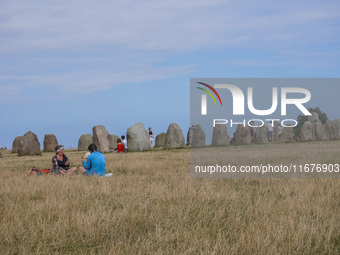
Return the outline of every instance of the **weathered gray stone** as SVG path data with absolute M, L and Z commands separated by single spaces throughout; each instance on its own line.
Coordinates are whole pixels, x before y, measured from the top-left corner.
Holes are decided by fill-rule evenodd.
M 287 125 L 287 126 L 283 128 L 282 132 L 279 138 L 279 142 L 283 143 L 288 142 L 294 141 L 293 136 L 294 138 L 294 131 L 290 124 Z
M 40 144 L 37 137 L 33 132 L 29 131 L 24 136 L 20 138 L 18 146 L 18 154 L 19 156 L 28 155 L 40 155 L 41 153 Z
M 340 119 L 336 119 L 333 121 L 336 126 L 338 134 L 339 138 L 340 136 Z
M 185 147 L 185 139 L 182 131 L 180 127 L 175 123 L 173 123 L 169 125 L 165 138 L 165 143 L 163 148 L 166 149 L 172 149 L 181 148 Z
M 268 137 L 268 131 L 266 126 L 264 124 L 263 126 L 254 128 L 255 138 L 254 137 L 254 142 L 260 144 L 268 143 L 269 142 Z
M 315 121 L 311 124 L 313 124 L 314 132 L 315 133 L 314 136 L 316 140 L 327 140 L 327 136 L 325 127 L 320 120 L 316 121 Z
M 301 129 L 301 140 L 306 141 L 310 140 L 314 140 L 315 139 L 315 135 L 314 128 L 312 122 L 308 121 L 305 121 Z
M 103 153 L 109 151 L 109 145 L 108 132 L 104 126 L 102 125 L 96 125 L 98 126 L 94 126 L 92 130 L 93 132 L 93 142 L 96 144 L 97 148 L 98 151 Z
M 127 129 L 127 144 L 130 152 L 131 151 L 140 151 L 149 150 L 150 148 L 150 138 L 149 134 L 142 123 L 138 123 Z
M 193 124 L 189 129 L 187 135 L 187 145 L 191 145 L 191 144 L 193 137 L 195 129 L 195 127 Z
M 205 144 L 206 136 L 202 128 L 201 128 L 199 124 L 195 125 L 195 130 L 191 144 L 192 149 L 193 148 L 196 148 L 205 146 Z
M 56 136 L 53 134 L 45 134 L 44 139 L 44 151 L 46 152 L 55 151 L 55 147 L 59 144 L 58 143 Z
M 314 122 L 318 122 L 319 120 L 319 118 L 318 113 L 314 112 L 311 112 L 312 115 L 310 116 L 308 116 L 308 121 L 312 122 L 312 125 Z
M 84 151 L 88 150 L 88 146 L 92 143 L 93 143 L 93 136 L 90 134 L 84 134 L 79 138 L 78 145 L 78 150 L 80 151 Z
M 336 126 L 335 123 L 329 120 L 326 120 L 324 127 L 325 125 L 326 136 L 327 134 L 327 139 L 332 140 L 338 139 L 339 137 L 338 131 Z
M 221 124 L 217 124 L 213 129 L 212 142 L 212 146 L 220 146 L 227 145 L 229 144 L 228 135 L 227 125 Z
M 165 141 L 165 139 L 166 133 L 163 132 L 159 134 L 156 136 L 155 145 L 155 147 L 164 147 Z
M 12 153 L 18 153 L 18 150 L 19 142 L 22 137 L 23 136 L 17 136 L 14 140 L 12 146 Z
M 252 142 L 251 133 L 251 128 L 248 126 L 243 126 L 243 124 L 239 124 L 237 127 L 235 135 L 235 143 L 238 144 L 250 144 Z
M 117 147 L 117 139 L 120 138 L 116 135 L 110 134 L 108 135 L 109 145 L 109 149 L 116 149 Z

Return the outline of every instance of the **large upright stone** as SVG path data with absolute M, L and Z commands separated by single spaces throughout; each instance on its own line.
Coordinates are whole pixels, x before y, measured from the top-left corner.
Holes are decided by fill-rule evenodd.
M 327 137 L 330 140 L 334 140 L 339 138 L 339 136 L 337 128 L 334 122 L 330 121 L 331 120 L 326 120 L 325 125 L 325 129 Z
M 19 142 L 22 137 L 23 136 L 17 136 L 14 140 L 12 146 L 12 153 L 18 153 L 18 150 Z
M 340 119 L 336 119 L 333 121 L 336 126 L 338 132 L 339 138 L 340 136 Z
M 192 149 L 193 148 L 196 148 L 205 146 L 206 135 L 205 134 L 203 130 L 198 123 L 195 127 L 195 130 L 191 144 Z
M 320 120 L 319 121 L 313 122 L 313 126 L 315 134 L 314 137 L 315 135 L 316 140 L 327 140 L 328 137 L 327 136 L 325 127 Z
M 149 134 L 142 123 L 138 123 L 127 129 L 127 143 L 129 151 L 140 151 L 149 150 L 150 148 L 150 138 Z
M 182 131 L 180 127 L 175 123 L 173 123 L 169 125 L 165 138 L 165 143 L 163 148 L 166 149 L 172 149 L 181 148 L 185 147 L 185 139 Z
M 156 136 L 155 143 L 155 147 L 164 147 L 165 141 L 165 139 L 166 133 L 163 132 L 161 133 Z
M 308 116 L 308 121 L 310 121 L 313 125 L 313 122 L 318 122 L 319 120 L 319 118 L 318 113 L 314 112 L 311 112 L 312 115 Z
M 287 142 L 294 141 L 293 139 L 294 135 L 294 131 L 290 124 L 287 125 L 287 126 L 283 128 L 282 132 L 279 138 L 279 142 L 283 143 Z
M 314 135 L 313 135 L 316 140 L 327 140 L 328 138 L 327 136 L 325 127 L 319 119 L 318 113 L 314 112 L 311 112 L 312 115 L 310 116 L 308 116 L 308 120 L 312 123 L 313 127 Z
M 251 128 L 248 126 L 244 126 L 241 124 L 240 123 L 237 127 L 235 135 L 235 143 L 238 144 L 250 144 L 252 140 L 251 135 Z
M 189 129 L 187 135 L 187 145 L 191 145 L 191 144 L 193 137 L 195 129 L 195 127 L 193 124 Z
M 228 136 L 227 125 L 223 124 L 216 124 L 214 128 L 213 129 L 212 142 L 212 146 L 219 146 L 228 145 L 229 143 Z
M 45 134 L 44 139 L 44 151 L 46 152 L 55 151 L 55 147 L 59 144 L 58 143 L 56 136 L 53 134 Z
M 18 154 L 19 156 L 28 155 L 40 155 L 41 153 L 40 144 L 37 137 L 33 132 L 29 131 L 24 136 L 20 138 L 18 146 Z
M 96 144 L 97 148 L 98 151 L 103 153 L 109 151 L 109 145 L 108 132 L 106 129 L 103 125 L 96 125 L 98 126 L 94 126 L 92 132 L 93 130 L 93 142 Z
M 84 134 L 79 138 L 78 145 L 78 150 L 80 151 L 84 151 L 88 150 L 88 146 L 92 143 L 93 143 L 93 136 L 90 134 Z
M 1 150 L 0 151 L 0 158 L 4 158 L 3 157 Z
M 263 126 L 254 128 L 254 133 L 255 135 L 254 142 L 260 144 L 264 144 L 269 142 L 268 137 L 268 131 L 266 126 L 264 124 Z
M 301 140 L 307 141 L 310 140 L 314 140 L 315 138 L 314 134 L 315 134 L 313 125 L 311 121 L 305 121 L 301 129 Z
M 117 141 L 119 137 L 117 135 L 109 134 L 108 136 L 109 144 L 109 148 L 112 149 L 116 149 L 117 147 Z

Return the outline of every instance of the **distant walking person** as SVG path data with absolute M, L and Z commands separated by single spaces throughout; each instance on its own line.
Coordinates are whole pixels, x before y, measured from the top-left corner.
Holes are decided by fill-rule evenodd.
M 269 121 L 271 122 L 267 125 L 268 133 L 269 142 L 272 142 L 273 140 L 274 126 L 273 121 Z
M 124 135 L 122 135 L 121 138 L 121 140 L 124 145 L 124 149 L 127 150 L 127 140 L 126 140 Z
M 86 175 L 93 176 L 93 175 L 104 176 L 105 174 L 105 155 L 97 151 L 97 146 L 93 143 L 91 143 L 88 147 L 89 152 L 91 153 L 87 158 L 86 163 L 84 157 L 81 158 L 81 160 L 83 165 L 84 166 L 79 168 L 80 172 L 81 172 Z
M 150 148 L 154 147 L 153 146 L 154 135 L 152 130 L 150 126 L 149 128 L 148 131 L 149 129 L 150 143 Z
M 59 145 L 55 147 L 56 154 L 53 158 L 52 156 L 52 164 L 51 173 L 55 174 L 70 175 L 77 171 L 77 167 L 74 167 L 70 168 L 71 165 L 68 158 L 64 153 L 64 147 L 63 145 Z

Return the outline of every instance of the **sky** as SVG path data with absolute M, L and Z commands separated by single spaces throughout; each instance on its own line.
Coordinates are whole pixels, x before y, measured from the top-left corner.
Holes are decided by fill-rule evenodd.
M 42 147 L 45 134 L 55 133 L 60 144 L 69 147 L 77 147 L 79 137 L 83 134 L 91 133 L 94 125 L 104 125 L 110 134 L 124 135 L 129 127 L 139 122 L 143 123 L 145 128 L 152 127 L 155 135 L 166 131 L 170 123 L 179 123 L 185 136 L 190 125 L 190 78 L 206 78 L 307 77 L 316 78 L 339 77 L 340 63 L 340 2 L 336 0 L 315 1 L 311 0 L 291 1 L 196 0 L 178 1 L 147 0 L 105 1 L 76 0 L 72 1 L 14 0 L 1 0 L 0 5 L 0 97 L 1 106 L 0 146 L 11 148 L 14 138 L 32 130 L 37 135 Z M 339 118 L 335 112 L 330 112 L 329 118 Z M 323 111 L 331 109 L 325 104 Z

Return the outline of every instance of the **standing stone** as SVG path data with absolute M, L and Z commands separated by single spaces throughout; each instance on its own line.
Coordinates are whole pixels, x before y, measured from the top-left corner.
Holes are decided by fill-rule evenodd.
M 150 148 L 150 138 L 149 134 L 142 123 L 138 123 L 127 129 L 127 144 L 130 152 L 131 151 L 140 151 L 149 150 Z
M 4 158 L 3 157 L 1 150 L 0 151 L 0 158 Z
M 120 138 L 116 135 L 110 134 L 108 136 L 109 144 L 109 148 L 112 149 L 116 149 L 117 147 L 117 139 Z
M 235 143 L 238 144 L 250 144 L 252 140 L 251 135 L 251 128 L 248 126 L 244 126 L 241 124 L 240 123 L 237 127 L 235 137 Z
M 165 143 L 163 148 L 166 149 L 172 149 L 181 148 L 185 147 L 185 139 L 182 131 L 180 127 L 175 123 L 173 123 L 169 125 L 165 138 Z
M 338 134 L 339 138 L 340 136 L 340 119 L 336 119 L 333 121 L 336 126 Z
M 338 139 L 339 137 L 337 128 L 334 122 L 330 121 L 331 120 L 326 120 L 325 127 L 327 138 L 330 140 Z
M 319 121 L 319 118 L 318 113 L 315 112 L 311 112 L 312 115 L 308 116 L 308 121 L 310 121 L 313 125 L 313 122 L 315 122 Z
M 53 134 L 45 134 L 44 141 L 44 151 L 46 152 L 55 151 L 55 147 L 59 144 L 58 143 L 56 136 Z
M 317 140 L 327 140 L 327 136 L 325 127 L 320 120 L 319 121 L 313 122 L 313 126 L 315 134 L 316 141 Z
M 316 139 L 315 138 L 314 134 L 315 134 L 313 125 L 311 121 L 305 121 L 301 129 L 301 139 L 305 141 L 312 140 Z
M 279 142 L 283 143 L 293 141 L 294 133 L 293 126 L 292 128 L 290 124 L 287 125 L 287 126 L 283 128 L 282 132 L 279 139 Z
M 221 124 L 216 124 L 214 128 L 213 129 L 212 142 L 212 146 L 219 146 L 228 145 L 229 143 L 228 136 L 227 125 Z
M 33 132 L 29 131 L 24 136 L 20 138 L 18 146 L 18 154 L 19 156 L 28 155 L 41 155 L 40 143 L 39 142 L 37 137 Z
M 192 149 L 193 148 L 196 148 L 205 146 L 206 135 L 205 134 L 202 128 L 198 124 L 195 126 L 195 130 L 191 144 Z
M 166 133 L 163 132 L 159 134 L 156 136 L 155 145 L 155 147 L 164 147 L 165 141 L 165 139 Z
M 98 151 L 103 153 L 109 151 L 109 145 L 108 132 L 106 129 L 103 125 L 96 125 L 98 126 L 94 126 L 92 132 L 93 130 L 93 142 L 96 144 L 97 148 Z
M 313 115 L 309 116 L 308 115 L 308 120 L 312 123 L 313 127 L 314 135 L 313 135 L 316 140 L 327 140 L 328 137 L 327 136 L 325 127 L 319 119 L 318 113 L 314 112 L 310 113 Z
M 18 150 L 19 142 L 22 137 L 23 136 L 17 136 L 14 140 L 12 146 L 12 153 L 18 153 Z
M 193 124 L 189 129 L 187 135 L 187 145 L 191 145 L 191 144 L 193 137 L 195 129 L 195 127 Z
M 90 134 L 84 134 L 79 138 L 78 145 L 78 150 L 80 151 L 84 151 L 88 150 L 88 146 L 92 143 L 93 143 L 93 136 Z
M 254 132 L 255 136 L 254 142 L 260 144 L 268 143 L 269 142 L 268 137 L 268 131 L 266 126 L 264 124 L 263 126 L 254 128 Z

